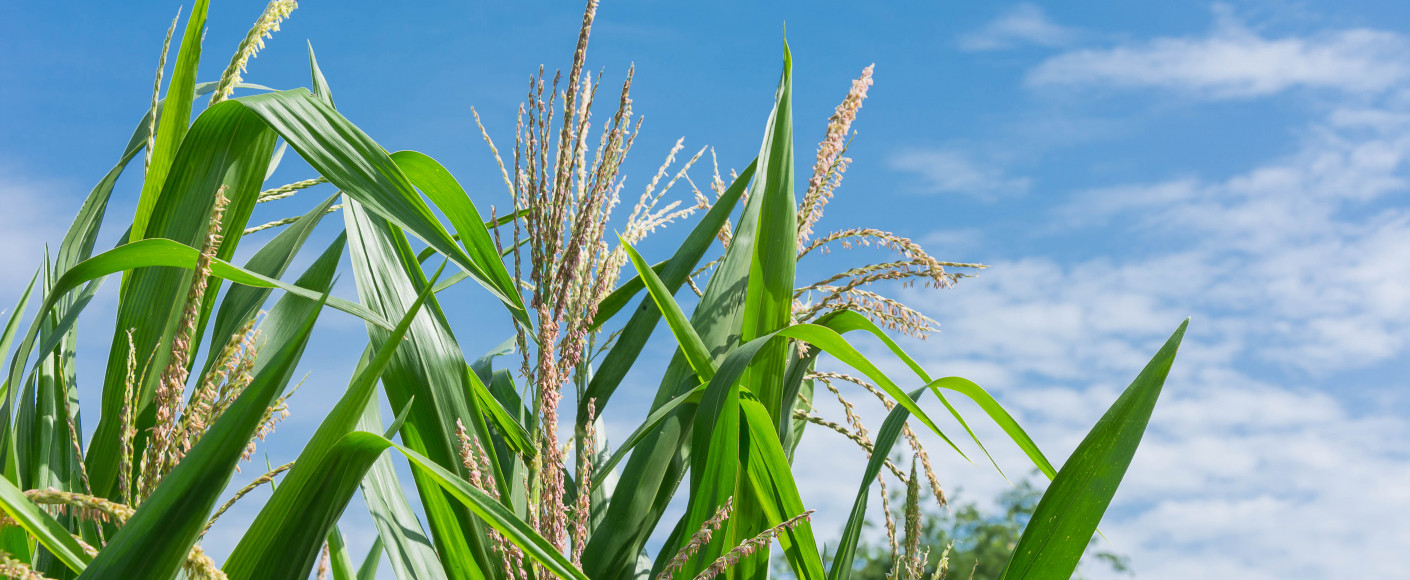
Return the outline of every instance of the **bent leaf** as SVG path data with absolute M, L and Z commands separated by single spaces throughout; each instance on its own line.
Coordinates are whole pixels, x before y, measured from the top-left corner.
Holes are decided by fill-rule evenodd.
M 1094 426 L 1063 466 L 1042 497 L 1001 575 L 1001 580 L 1064 580 L 1071 577 L 1102 517 L 1110 503 L 1140 443 L 1188 324 L 1187 318 L 1117 400 Z

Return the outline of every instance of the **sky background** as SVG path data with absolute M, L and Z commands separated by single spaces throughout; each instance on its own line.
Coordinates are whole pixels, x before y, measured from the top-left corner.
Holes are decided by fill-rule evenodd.
M 1410 392 L 1405 389 L 1410 333 L 1410 4 L 1386 1 L 939 3 L 684 3 L 616 0 L 600 9 L 587 60 L 610 87 L 635 63 L 634 108 L 647 119 L 626 167 L 628 199 L 634 199 L 676 140 L 685 137 L 685 156 L 712 145 L 723 168 L 742 168 L 756 153 L 777 80 L 783 26 L 794 54 L 796 149 L 803 182 L 829 115 L 864 67 L 875 62 L 875 84 L 858 118 L 847 177 L 818 230 L 876 226 L 922 242 L 937 258 L 992 266 L 950 290 L 890 289 L 941 323 L 941 333 L 905 344 L 933 374 L 965 376 L 992 390 L 1058 464 L 1183 318 L 1194 318 L 1149 430 L 1102 529 L 1140 578 L 1366 578 L 1399 576 L 1410 564 Z M 308 86 L 306 40 L 314 46 L 343 113 L 389 150 L 418 149 L 445 163 L 484 208 L 509 201 L 469 111 L 475 106 L 503 150 L 512 137 L 514 114 L 532 70 L 570 65 L 581 4 L 305 2 L 252 63 L 246 80 L 278 88 Z M 149 103 L 155 63 L 176 3 L 55 2 L 6 2 L 0 16 L 0 304 L 14 304 L 47 245 L 56 246 L 81 200 L 113 163 Z M 358 320 L 332 311 L 323 317 L 303 366 L 309 380 L 264 452 L 275 465 L 291 459 L 344 387 L 366 338 Z M 822 538 L 834 538 L 844 521 L 866 457 L 840 437 L 819 430 L 804 443 L 796 469 Z M 443 299 L 465 352 L 473 356 L 506 338 L 509 325 L 480 289 L 465 285 Z M 83 400 L 95 401 L 117 301 L 111 282 L 81 320 L 79 383 Z M 201 79 L 213 81 L 264 4 L 220 0 L 211 9 Z M 642 418 L 671 339 L 662 333 L 609 411 L 608 435 L 620 439 Z M 989 465 L 971 465 L 931 445 L 942 482 L 963 498 L 984 500 L 1008 485 Z M 227 515 L 206 545 L 221 558 L 258 508 L 256 497 Z M 333 192 L 326 188 L 258 208 L 252 223 L 298 214 Z M 1010 475 L 1025 473 L 1023 455 L 978 417 L 977 429 Z M 358 499 L 342 524 L 355 554 L 366 549 L 374 532 Z M 804 283 L 867 258 L 841 251 L 799 266 Z M 140 183 L 126 177 L 114 194 L 109 220 L 129 219 Z M 687 228 L 677 227 L 641 245 L 648 259 L 662 259 Z M 313 176 L 291 153 L 269 186 Z M 329 219 L 308 247 L 332 240 L 341 220 Z M 352 276 L 344 275 L 336 293 L 353 299 Z M 98 246 L 110 248 L 119 232 L 108 228 Z M 708 163 L 691 172 L 698 184 L 708 180 Z M 878 426 L 883 409 L 863 411 Z

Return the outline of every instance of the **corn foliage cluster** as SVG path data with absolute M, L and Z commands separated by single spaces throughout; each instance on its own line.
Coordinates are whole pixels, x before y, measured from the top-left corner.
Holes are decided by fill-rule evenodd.
M 944 566 L 915 547 L 921 487 L 943 502 L 945 494 L 917 432 L 930 432 L 955 453 L 965 454 L 933 418 L 942 414 L 987 456 L 966 419 L 946 397 L 969 398 L 1053 482 L 1004 575 L 1015 579 L 1070 576 L 1135 451 L 1184 329 L 1183 325 L 1058 472 L 996 399 L 968 379 L 930 376 L 887 332 L 925 337 L 935 322 L 882 291 L 890 280 L 943 289 L 982 265 L 939 261 L 906 237 L 866 227 L 813 233 L 847 168 L 850 131 L 872 83 L 872 67 L 863 70 L 831 117 L 806 182 L 795 182 L 794 132 L 791 57 L 785 45 L 782 73 L 757 153 L 731 154 L 745 169 L 722 174 L 712 149 L 710 176 L 691 178 L 707 149 L 678 164 L 679 141 L 619 226 L 609 225 L 623 197 L 622 165 L 642 125 L 630 99 L 632 73 L 606 87 L 584 67 L 597 2 L 589 1 L 567 75 L 533 75 L 510 140 L 480 128 L 512 203 L 487 215 L 438 161 L 415 151 L 388 152 L 340 112 L 310 50 L 311 89 L 275 90 L 242 81 L 254 55 L 297 6 L 290 0 L 271 1 L 237 49 L 221 79 L 197 82 L 208 0 L 197 0 L 173 49 L 178 20 L 168 30 L 150 107 L 114 166 L 89 193 L 55 256 L 49 256 L 3 325 L 0 574 L 18 578 L 307 578 L 373 578 L 384 558 L 399 579 L 767 578 L 770 552 L 781 556 L 798 579 L 848 579 L 873 489 L 887 502 L 887 478 L 908 491 L 907 522 L 885 522 L 899 579 Z M 258 444 L 288 412 L 294 374 L 316 321 L 331 308 L 365 321 L 367 344 L 346 387 L 293 462 L 254 475 L 231 497 L 222 497 Z M 846 525 L 837 536 L 816 531 L 790 468 L 800 438 L 842 434 L 870 457 Z M 117 277 L 119 301 L 99 400 L 79 402 L 75 382 L 76 320 L 108 277 Z M 647 417 L 623 441 L 606 441 L 602 420 L 620 406 L 618 389 L 663 321 L 676 349 L 661 375 Z M 467 356 L 438 301 L 453 295 L 506 313 L 505 345 L 483 356 Z M 201 543 L 212 524 L 252 490 L 278 483 L 223 563 L 206 556 Z M 895 255 L 809 283 L 795 279 L 798 261 L 857 246 L 876 246 Z M 377 541 L 359 566 L 348 552 L 336 523 L 347 509 L 367 509 L 376 525 Z M 634 248 L 668 223 L 689 231 L 667 260 L 648 264 Z M 300 215 L 264 224 L 248 223 L 256 204 L 327 196 Z M 117 177 L 141 171 L 135 216 L 106 215 Z M 265 183 L 288 148 L 318 173 L 287 186 Z M 892 377 L 853 345 L 859 338 L 881 345 L 907 372 Z M 881 428 L 869 432 L 850 398 L 872 399 L 890 413 Z M 357 289 L 356 302 L 328 295 L 345 254 Z M 278 230 L 241 265 L 232 261 L 245 235 Z M 846 416 L 828 419 L 813 409 L 816 396 L 837 397 Z M 113 249 L 95 250 L 100 226 L 127 230 Z M 341 231 L 326 248 L 304 248 L 317 226 Z M 908 471 L 888 460 L 903 439 L 914 459 Z M 391 456 L 407 459 L 412 478 L 399 477 Z M 689 314 L 675 298 L 687 287 L 695 294 Z M 85 444 L 82 410 L 98 421 Z M 850 373 L 818 370 L 821 356 Z M 390 422 L 379 414 L 382 397 L 396 413 Z M 655 550 L 647 542 L 659 529 L 668 539 Z M 169 50 L 176 50 L 173 72 L 163 79 Z M 839 537 L 824 559 L 821 537 Z

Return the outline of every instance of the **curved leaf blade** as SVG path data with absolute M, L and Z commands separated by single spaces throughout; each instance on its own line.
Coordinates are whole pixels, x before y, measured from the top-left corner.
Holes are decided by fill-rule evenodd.
M 1001 580 L 1057 580 L 1071 577 L 1102 517 L 1110 503 L 1140 443 L 1189 322 L 1187 318 L 1091 430 L 1063 466 L 1042 497 L 1001 575 Z

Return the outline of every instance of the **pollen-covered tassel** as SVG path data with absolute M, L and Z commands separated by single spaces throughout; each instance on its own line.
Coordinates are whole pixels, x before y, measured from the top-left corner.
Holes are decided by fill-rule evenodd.
M 193 342 L 212 267 L 222 240 L 221 229 L 223 217 L 229 201 L 225 194 L 227 186 L 221 186 L 216 192 L 205 238 L 187 294 L 184 310 L 171 345 L 172 353 L 155 392 L 156 416 L 152 436 L 144 460 L 145 481 L 139 497 L 146 497 L 180 459 L 183 434 L 176 419 L 182 407 L 185 384 L 189 374 L 190 359 L 194 346 Z
M 911 464 L 910 476 L 907 482 L 907 489 L 905 507 L 905 529 L 906 539 L 903 563 L 898 563 L 907 578 L 920 578 L 915 569 L 919 566 L 923 569 L 925 556 L 920 549 L 921 517 L 919 502 L 920 486 L 914 458 Z
M 846 148 L 846 137 L 872 83 L 872 72 L 875 65 L 869 65 L 853 83 L 851 89 L 830 119 L 825 138 L 819 145 L 817 157 L 807 191 L 798 209 L 798 232 L 797 243 L 800 251 L 812 233 L 812 227 L 822 215 L 825 206 L 832 195 L 833 190 L 839 185 L 848 161 L 842 154 Z
M 28 490 L 23 493 L 31 501 L 42 506 L 69 507 L 76 508 L 79 515 L 91 520 L 100 521 L 114 521 L 119 524 L 123 523 L 136 511 L 132 508 L 123 504 L 84 494 L 62 491 L 52 488 L 40 490 Z
M 132 503 L 132 474 L 135 462 L 133 443 L 136 432 L 135 427 L 135 407 L 134 400 L 136 364 L 136 351 L 133 335 L 135 328 L 129 328 L 127 332 L 128 344 L 128 354 L 123 403 L 119 413 L 120 422 L 119 431 L 121 457 L 119 463 L 118 496 L 128 503 Z
M 695 580 L 710 580 L 718 576 L 745 558 L 753 554 L 769 544 L 775 538 L 810 518 L 814 510 L 809 510 L 761 532 L 757 535 L 743 542 L 719 558 L 708 568 L 695 577 Z
M 197 545 L 192 547 L 183 566 L 188 578 L 206 580 L 227 580 L 226 574 L 216 566 L 213 560 L 205 553 L 201 546 Z
M 317 569 L 316 580 L 328 580 L 330 571 L 330 550 L 328 545 L 326 542 L 322 548 L 321 554 Z
M 171 40 L 182 10 L 178 6 L 178 11 L 169 28 L 164 41 L 154 84 L 152 96 L 147 140 L 145 150 L 144 176 L 150 171 L 157 128 L 157 121 L 160 99 L 160 91 Z
M 457 419 L 456 437 L 459 442 L 458 452 L 462 462 L 468 471 L 467 481 L 474 487 L 481 490 L 494 499 L 500 499 L 499 489 L 494 479 L 495 475 L 486 452 L 479 444 L 471 438 L 461 421 Z M 504 559 L 504 568 L 507 578 L 511 579 L 527 577 L 522 565 L 523 553 L 517 546 L 507 540 L 498 531 L 490 529 L 488 533 L 492 546 Z
M 588 541 L 592 487 L 592 457 L 595 452 L 595 421 L 596 417 L 595 398 L 590 398 L 587 403 L 587 416 L 582 446 L 577 455 L 579 468 L 578 479 L 578 494 L 574 512 L 574 531 L 572 539 L 573 549 L 572 556 L 574 565 L 581 568 L 581 557 Z
M 689 559 L 697 553 L 710 542 L 712 535 L 720 529 L 731 514 L 733 505 L 731 496 L 716 512 L 690 539 L 673 557 L 661 573 L 657 576 L 656 580 L 672 580 L 673 575 L 685 566 Z
M 0 576 L 18 580 L 48 580 L 46 577 L 33 570 L 29 565 L 19 560 L 14 558 L 8 553 L 0 552 Z
M 299 5 L 293 0 L 272 0 L 250 30 L 235 53 L 223 74 L 211 99 L 212 105 L 229 98 L 237 84 L 241 82 L 243 74 L 250 59 L 255 57 L 260 49 L 264 48 L 264 38 L 272 38 L 273 32 L 279 31 L 280 22 L 289 16 Z

